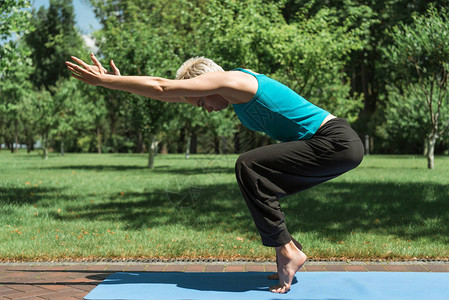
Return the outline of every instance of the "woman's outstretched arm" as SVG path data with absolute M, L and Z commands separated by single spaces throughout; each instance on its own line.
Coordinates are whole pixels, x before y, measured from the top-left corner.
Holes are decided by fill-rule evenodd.
M 72 72 L 72 76 L 90 85 L 101 86 L 111 89 L 116 89 L 129 92 L 150 98 L 168 102 L 184 102 L 180 97 L 194 97 L 205 96 L 213 94 L 232 94 L 235 87 L 233 77 L 228 74 L 230 72 L 216 72 L 204 74 L 194 78 L 185 80 L 172 80 L 160 77 L 142 76 L 117 76 L 110 73 L 107 73 L 95 56 L 91 53 L 91 58 L 95 66 L 89 65 L 74 56 L 72 60 L 78 64 L 66 62 L 68 69 Z

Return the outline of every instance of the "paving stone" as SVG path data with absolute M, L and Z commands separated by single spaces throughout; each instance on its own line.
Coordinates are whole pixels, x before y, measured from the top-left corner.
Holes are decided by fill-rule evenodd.
M 5 265 L 0 265 L 0 273 L 7 269 L 9 267 Z
M 8 288 L 6 289 L 4 289 L 0 290 L 0 297 L 5 296 L 9 294 L 13 294 L 17 293 L 17 290 Z
M 243 272 L 244 270 L 244 266 L 242 265 L 226 265 L 225 267 L 225 271 L 228 272 Z
M 45 296 L 46 299 L 56 299 L 60 300 L 61 299 L 65 299 L 69 297 L 76 298 L 77 298 L 76 295 L 82 296 L 81 297 L 77 299 L 79 299 L 83 297 L 88 294 L 86 292 L 77 290 L 76 289 L 73 289 L 62 292 L 59 292 L 53 293 L 46 295 Z
M 325 266 L 319 265 L 306 265 L 302 268 L 306 270 L 304 271 L 311 272 L 326 271 L 324 267 Z
M 8 288 L 13 289 L 20 292 L 26 292 L 30 291 L 41 290 L 41 288 L 34 286 L 36 285 L 20 284 L 14 284 L 16 285 L 11 285 L 7 286 Z
M 423 266 L 421 265 L 406 265 L 406 267 L 409 271 L 414 272 L 428 272 L 430 271 Z
M 184 271 L 185 272 L 204 272 L 205 266 L 203 265 L 188 265 Z
M 45 289 L 56 292 L 65 291 L 70 289 L 72 289 L 64 284 L 40 284 L 42 285 L 37 284 L 36 286 L 40 288 Z
M 264 267 L 265 267 L 265 271 L 268 272 L 277 272 L 277 266 L 274 264 L 265 264 Z
M 62 296 L 56 299 L 60 300 L 76 300 L 83 299 L 83 298 L 85 295 L 77 297 L 66 296 Z M 39 297 L 36 299 L 49 299 L 48 297 L 46 298 Z M 26 300 L 28 300 L 27 298 Z
M 69 285 L 75 283 L 85 283 L 89 284 L 90 283 L 96 283 L 100 281 L 96 280 L 95 280 L 84 277 L 79 277 L 74 279 L 66 280 L 65 283 Z
M 128 265 L 108 265 L 106 269 L 106 271 L 115 272 L 122 272 L 128 268 Z
M 108 266 L 106 265 L 90 265 L 92 266 L 87 266 L 89 267 L 85 270 L 88 271 L 104 271 L 106 270 Z
M 264 272 L 265 270 L 264 271 L 264 266 L 262 265 L 245 265 L 245 271 L 250 272 Z
M 7 278 L 11 278 L 15 280 L 13 281 L 18 281 L 22 282 L 28 280 L 26 279 L 31 279 L 35 278 L 36 274 L 30 273 L 26 271 L 11 271 L 13 272 L 8 272 L 7 277 Z
M 222 264 L 218 265 L 206 265 L 204 272 L 224 272 L 224 265 L 220 265 Z
M 365 267 L 368 271 L 373 272 L 383 272 L 387 271 L 387 270 L 384 265 L 366 265 Z
M 144 264 L 145 265 L 129 265 L 126 269 L 125 271 L 128 272 L 141 272 L 145 271 L 145 269 L 149 266 Z
M 165 268 L 164 272 L 183 272 L 185 268 L 185 265 L 169 265 Z
M 397 272 L 407 272 L 409 271 L 405 266 L 401 265 L 387 265 L 384 267 L 388 270 L 386 271 Z
M 365 266 L 349 265 L 344 267 L 346 268 L 345 269 L 349 272 L 365 272 L 369 271 L 365 268 Z
M 45 295 L 50 295 L 54 294 L 54 293 L 48 290 L 39 289 L 41 290 L 37 290 L 26 292 L 17 292 L 13 294 L 9 294 L 5 297 L 12 299 L 21 299 L 25 298 L 34 297 Z
M 71 272 L 74 271 L 84 271 L 89 267 L 85 265 L 71 265 L 73 266 L 68 266 L 70 267 L 66 270 Z
M 76 284 L 74 285 L 68 285 L 69 287 L 80 290 L 84 291 L 89 292 L 94 289 L 97 285 L 95 284 Z
M 164 271 L 167 266 L 167 265 L 160 264 L 156 264 L 154 265 L 152 264 L 147 267 L 146 271 L 155 272 L 160 272 Z
M 426 265 L 425 268 L 429 270 L 431 272 L 448 272 L 449 270 L 447 267 L 440 265 Z
M 325 268 L 326 271 L 341 272 L 345 272 L 348 270 L 346 270 L 344 265 L 326 265 Z
M 34 272 L 42 272 L 48 270 L 48 268 L 51 266 L 45 265 L 33 265 L 27 270 Z M 71 267 L 70 265 L 69 267 Z

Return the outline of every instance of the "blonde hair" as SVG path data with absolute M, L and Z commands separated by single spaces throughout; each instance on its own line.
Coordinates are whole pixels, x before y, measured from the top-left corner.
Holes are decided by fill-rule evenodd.
M 206 73 L 211 72 L 215 72 L 224 71 L 222 68 L 210 59 L 203 57 L 193 57 L 184 62 L 177 71 L 175 79 L 177 80 L 193 78 Z

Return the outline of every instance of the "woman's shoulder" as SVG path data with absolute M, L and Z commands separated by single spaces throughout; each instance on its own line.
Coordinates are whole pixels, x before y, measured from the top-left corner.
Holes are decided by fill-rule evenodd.
M 230 71 L 238 71 L 252 74 L 256 75 L 260 75 L 260 74 L 250 69 L 241 68 L 237 68 Z
M 248 72 L 237 70 L 232 70 L 227 72 L 232 78 L 230 81 L 230 88 L 224 91 L 225 95 L 229 102 L 235 104 L 239 104 L 249 102 L 256 94 L 258 90 L 258 80 L 255 76 L 255 74 L 251 74 L 248 70 Z

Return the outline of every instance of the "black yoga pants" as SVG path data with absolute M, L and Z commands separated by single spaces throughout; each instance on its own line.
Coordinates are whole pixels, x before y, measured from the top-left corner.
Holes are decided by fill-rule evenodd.
M 236 176 L 241 191 L 265 246 L 275 247 L 284 245 L 291 241 L 291 237 L 286 227 L 283 213 L 280 207 L 279 198 L 299 192 L 336 177 L 358 166 L 363 159 L 364 149 L 361 140 L 345 119 L 335 118 L 325 123 L 314 135 L 311 139 L 288 142 L 260 147 L 241 154 L 236 163 Z

